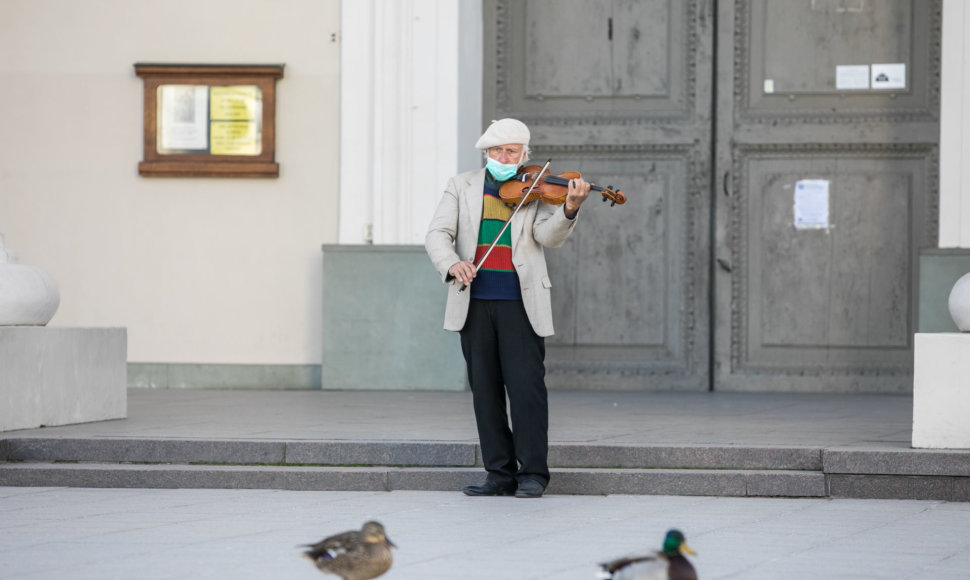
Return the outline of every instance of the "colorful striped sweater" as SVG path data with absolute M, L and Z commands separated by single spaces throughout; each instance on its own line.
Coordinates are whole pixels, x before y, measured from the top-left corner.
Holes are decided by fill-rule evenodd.
M 521 300 L 521 291 L 518 277 L 512 261 L 510 229 L 506 229 L 485 262 L 480 267 L 471 286 L 471 298 L 489 300 Z M 483 211 L 479 237 L 474 262 L 477 264 L 514 210 L 499 198 L 499 183 L 486 171 Z

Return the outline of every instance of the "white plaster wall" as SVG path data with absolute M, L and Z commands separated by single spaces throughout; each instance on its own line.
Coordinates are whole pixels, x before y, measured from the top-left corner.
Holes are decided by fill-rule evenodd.
M 966 38 L 966 32 L 970 27 L 970 7 L 965 0 L 945 0 L 943 7 L 941 82 L 940 191 L 940 219 L 939 246 L 943 248 L 970 248 L 970 42 Z
M 85 0 L 0 0 L 0 230 L 23 264 L 43 267 L 57 279 L 61 290 L 61 306 L 51 326 L 127 326 L 129 362 L 312 364 L 321 362 L 321 244 L 337 240 L 339 81 L 339 8 L 339 0 Z M 133 72 L 134 62 L 243 63 L 285 63 L 284 77 L 277 84 L 277 179 L 140 178 L 136 169 L 142 155 L 142 82 Z

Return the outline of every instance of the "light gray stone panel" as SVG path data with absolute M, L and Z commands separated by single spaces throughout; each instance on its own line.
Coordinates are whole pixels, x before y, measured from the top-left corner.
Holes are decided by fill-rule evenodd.
M 466 390 L 466 372 L 457 333 L 443 331 L 446 292 L 454 290 L 442 282 L 422 246 L 340 245 L 324 245 L 323 250 L 323 353 L 321 371 L 321 387 L 326 389 L 369 390 Z
M 124 418 L 127 413 L 126 368 L 127 337 L 125 328 L 86 328 L 2 326 L 0 330 L 0 431 L 61 425 Z
M 919 260 L 919 298 L 918 333 L 955 332 L 959 331 L 948 310 L 948 301 L 950 293 L 957 280 L 970 271 L 970 249 L 962 248 L 951 248 L 943 249 L 932 248 L 921 250 Z

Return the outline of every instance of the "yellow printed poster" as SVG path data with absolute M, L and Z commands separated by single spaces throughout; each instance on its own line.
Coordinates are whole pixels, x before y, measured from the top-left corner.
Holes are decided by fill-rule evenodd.
M 214 121 L 229 120 L 233 121 L 244 120 L 254 120 L 261 115 L 261 92 L 259 86 L 210 86 L 210 120 Z
M 234 121 L 230 122 L 211 122 L 211 133 L 210 152 L 214 155 L 259 155 L 261 151 L 261 140 L 256 121 Z
M 261 129 L 262 109 L 261 92 L 259 86 L 211 86 L 210 91 L 210 155 L 243 155 L 254 156 L 261 154 Z

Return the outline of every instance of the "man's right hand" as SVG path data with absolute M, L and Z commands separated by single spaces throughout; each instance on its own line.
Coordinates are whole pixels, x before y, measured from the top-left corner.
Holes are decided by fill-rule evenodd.
M 476 275 L 476 270 L 474 265 L 468 261 L 460 261 L 451 266 L 448 271 L 449 275 L 453 277 L 458 281 L 465 285 L 469 285 Z

